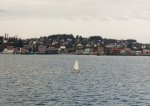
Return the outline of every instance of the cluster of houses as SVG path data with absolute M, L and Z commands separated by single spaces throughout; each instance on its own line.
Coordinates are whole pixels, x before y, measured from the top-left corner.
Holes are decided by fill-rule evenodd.
M 66 34 L 60 35 L 53 35 L 46 37 L 35 38 L 22 40 L 14 37 L 8 37 L 8 35 L 6 33 L 5 36 L 0 36 L 0 52 L 3 54 L 69 54 L 88 55 L 139 55 L 137 56 L 146 55 L 150 55 L 150 44 L 141 44 L 136 42 L 136 40 L 131 40 L 133 39 L 127 40 L 122 40 L 106 39 L 101 38 L 103 37 L 97 36 L 92 36 L 88 38 L 83 38 L 80 36 L 76 36 L 76 38 L 72 35 L 64 35 Z

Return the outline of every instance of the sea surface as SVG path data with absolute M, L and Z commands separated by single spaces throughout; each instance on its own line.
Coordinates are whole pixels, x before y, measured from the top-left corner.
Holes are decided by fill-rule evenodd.
M 6 55 L 0 54 L 0 106 L 150 106 L 150 57 L 138 56 L 109 56 L 73 55 Z M 76 59 L 79 61 L 80 69 L 79 73 L 73 71 L 73 66 Z

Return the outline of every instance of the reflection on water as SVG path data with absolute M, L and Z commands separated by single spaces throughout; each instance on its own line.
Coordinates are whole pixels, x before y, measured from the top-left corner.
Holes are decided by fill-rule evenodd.
M 143 106 L 150 105 L 150 57 L 135 57 L 101 56 L 87 56 L 65 55 L 0 55 L 0 102 L 1 106 L 45 106 L 102 106 Z M 78 59 L 80 66 L 80 73 L 73 73 L 73 66 L 76 59 Z

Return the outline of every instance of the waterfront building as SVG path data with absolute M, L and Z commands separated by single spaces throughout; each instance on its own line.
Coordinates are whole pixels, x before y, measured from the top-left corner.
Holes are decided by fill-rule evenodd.
M 48 49 L 47 47 L 46 54 L 59 54 L 58 48 L 53 47 L 49 47 Z
M 121 55 L 131 55 L 132 54 L 132 50 L 129 48 L 122 48 L 120 52 Z
M 96 54 L 99 55 L 104 55 L 105 54 L 104 49 L 104 47 L 98 47 L 97 50 Z
M 150 50 L 148 49 L 144 49 L 143 51 L 143 55 L 150 55 Z
M 36 53 L 37 54 L 45 54 L 47 49 L 45 45 L 40 45 L 39 44 L 38 49 Z
M 12 46 L 8 46 L 5 48 L 4 49 L 2 52 L 2 54 L 10 54 L 14 53 L 14 47 Z

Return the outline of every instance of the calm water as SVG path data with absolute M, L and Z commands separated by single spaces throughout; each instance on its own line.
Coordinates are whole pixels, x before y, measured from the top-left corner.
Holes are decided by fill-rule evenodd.
M 65 55 L 0 55 L 0 106 L 146 106 L 150 105 L 150 57 L 134 57 L 100 56 L 87 56 Z M 75 60 L 78 59 L 81 69 L 80 73 L 73 73 L 72 70 Z

